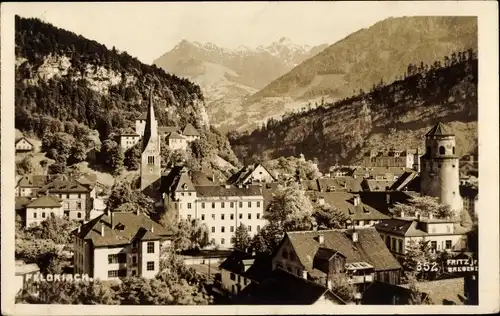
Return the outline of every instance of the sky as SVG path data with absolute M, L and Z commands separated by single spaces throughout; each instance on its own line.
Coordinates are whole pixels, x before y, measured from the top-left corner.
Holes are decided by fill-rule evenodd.
M 243 45 L 254 48 L 260 45 L 268 45 L 282 37 L 290 38 L 295 44 L 306 45 L 332 44 L 353 32 L 370 26 L 377 22 L 392 16 L 401 16 L 401 9 L 397 5 L 380 10 L 380 4 L 363 3 L 305 2 L 216 2 L 190 3 L 186 2 L 168 3 L 155 2 L 149 3 L 15 3 L 14 13 L 24 17 L 37 17 L 56 26 L 76 33 L 106 45 L 109 49 L 113 46 L 120 50 L 124 50 L 146 63 L 151 63 L 157 58 L 171 49 L 183 39 L 204 43 L 211 42 L 221 47 L 234 48 Z

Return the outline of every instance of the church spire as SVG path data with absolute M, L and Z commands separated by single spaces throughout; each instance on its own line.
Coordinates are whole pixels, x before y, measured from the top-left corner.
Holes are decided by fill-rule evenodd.
M 154 86 L 150 86 L 150 94 L 148 108 L 146 121 L 144 133 L 143 146 L 143 151 L 144 151 L 148 144 L 151 138 L 156 138 L 157 132 L 157 124 L 154 111 L 153 100 L 153 96 Z

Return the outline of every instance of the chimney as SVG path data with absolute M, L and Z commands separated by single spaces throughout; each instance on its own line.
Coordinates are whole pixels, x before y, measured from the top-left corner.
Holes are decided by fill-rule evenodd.
M 81 231 L 81 226 L 78 226 L 77 232 L 80 233 Z
M 304 270 L 303 269 L 302 274 L 303 279 L 306 279 L 307 281 L 307 272 L 308 271 Z
M 137 208 L 135 212 L 137 216 L 138 214 L 139 216 L 139 209 Z
M 401 211 L 400 217 L 404 218 L 405 216 L 405 215 L 404 211 Z
M 152 223 L 151 226 L 151 232 L 154 233 L 154 227 Z
M 389 193 L 386 193 L 386 203 L 389 204 L 391 203 L 391 198 Z
M 104 223 L 101 223 L 101 236 L 104 236 Z
M 230 187 L 229 183 L 228 185 L 227 183 L 225 186 L 226 189 L 229 189 Z
M 355 196 L 354 199 L 354 206 L 358 206 L 360 203 L 360 198 L 359 196 Z
M 318 237 L 318 241 L 321 246 L 324 242 L 324 236 L 323 235 L 319 235 Z
M 331 280 L 327 278 L 327 280 L 326 285 L 329 290 L 332 290 L 333 289 L 333 285 Z
M 355 230 L 354 232 L 353 230 L 352 237 L 353 242 L 358 242 L 358 234 Z
M 421 219 L 421 214 L 420 216 L 419 212 L 416 212 L 415 214 L 418 221 L 422 220 Z
M 244 185 L 240 184 L 239 183 L 238 188 L 243 188 L 243 186 Z
M 324 197 L 319 197 L 318 200 L 319 205 L 324 205 L 325 204 L 325 200 Z
M 434 218 L 433 213 L 430 212 L 428 218 L 432 220 Z
M 111 229 L 114 229 L 113 220 L 114 219 L 113 212 L 110 212 L 110 217 L 111 225 Z

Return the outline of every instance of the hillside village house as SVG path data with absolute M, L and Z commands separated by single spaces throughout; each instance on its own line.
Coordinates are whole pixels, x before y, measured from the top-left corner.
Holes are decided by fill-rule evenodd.
M 34 151 L 34 146 L 27 138 L 23 137 L 21 137 L 15 141 L 15 151 L 18 152 L 30 152 Z
M 256 163 L 256 164 L 243 167 L 229 178 L 227 182 L 234 185 L 243 185 L 255 183 L 263 183 L 276 182 L 277 180 L 272 174 L 265 166 L 260 163 Z
M 393 149 L 380 151 L 372 150 L 366 153 L 363 158 L 363 167 L 402 167 L 412 169 L 418 172 L 419 170 L 419 163 L 421 152 L 418 148 L 416 149 L 397 150 Z
M 55 179 L 57 177 L 51 176 L 29 174 L 31 175 L 25 175 L 20 178 L 15 187 L 16 197 L 29 197 L 36 196 L 38 189 L 42 188 L 45 185 L 50 181 Z
M 124 131 L 119 137 L 119 141 L 121 148 L 125 151 L 132 147 L 140 141 L 141 137 L 141 136 L 129 128 Z
M 197 219 L 208 226 L 211 240 L 223 249 L 232 247 L 231 240 L 236 228 L 241 224 L 245 224 L 251 237 L 255 234 L 267 223 L 263 218 L 264 200 L 261 190 L 259 186 L 205 185 L 194 185 L 186 167 L 174 167 L 162 181 L 163 186 L 165 209 L 173 218 L 192 219 Z
M 189 122 L 184 128 L 182 132 L 182 135 L 186 138 L 187 142 L 191 142 L 196 140 L 200 138 L 200 135 L 196 128 L 191 124 Z
M 143 214 L 128 212 L 113 212 L 109 216 L 105 214 L 85 223 L 74 231 L 74 273 L 87 274 L 93 278 L 103 280 L 109 280 L 127 276 L 139 276 L 152 279 L 159 271 L 160 250 L 161 246 L 169 246 L 172 239 L 172 233 L 162 226 Z
M 401 266 L 389 251 L 375 229 L 376 228 L 362 228 L 353 230 L 327 230 L 292 232 L 286 232 L 284 237 L 279 246 L 273 255 L 272 264 L 272 269 L 281 268 L 302 278 L 314 281 L 327 286 L 335 274 L 345 274 L 351 283 L 362 289 L 368 284 L 376 280 L 393 284 L 399 284 L 401 275 Z
M 428 241 L 431 249 L 435 251 L 462 251 L 467 249 L 467 235 L 468 230 L 452 220 L 444 219 L 437 219 L 432 216 L 425 218 L 419 216 L 415 218 L 404 217 L 404 213 L 402 217 L 385 220 L 375 225 L 375 227 L 384 241 L 388 249 L 397 257 L 404 256 L 410 241 L 420 242 L 421 241 Z
M 47 219 L 51 216 L 59 217 L 63 217 L 64 213 L 62 201 L 60 198 L 53 196 L 40 196 L 40 197 L 33 199 L 30 203 L 25 206 L 25 217 L 24 222 L 26 227 L 29 227 L 33 225 L 39 225 L 43 221 Z
M 177 150 L 181 149 L 182 150 L 186 150 L 188 143 L 187 139 L 183 136 L 175 132 L 170 132 L 165 138 L 166 141 L 168 146 L 172 150 Z

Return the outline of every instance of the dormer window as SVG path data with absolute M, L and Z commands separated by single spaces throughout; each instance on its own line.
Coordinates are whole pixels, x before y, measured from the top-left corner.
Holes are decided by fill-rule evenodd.
M 184 190 L 187 190 L 187 185 L 185 182 L 182 186 L 183 191 Z

